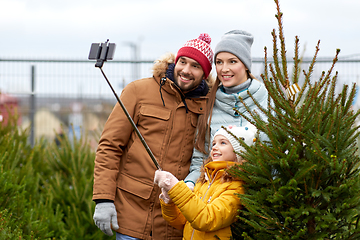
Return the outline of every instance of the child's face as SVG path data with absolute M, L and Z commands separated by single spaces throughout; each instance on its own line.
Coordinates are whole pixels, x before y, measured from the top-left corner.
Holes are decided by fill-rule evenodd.
M 217 135 L 214 139 L 212 143 L 212 148 L 210 154 L 214 162 L 215 161 L 236 161 L 236 155 L 232 146 L 228 139 L 222 135 Z

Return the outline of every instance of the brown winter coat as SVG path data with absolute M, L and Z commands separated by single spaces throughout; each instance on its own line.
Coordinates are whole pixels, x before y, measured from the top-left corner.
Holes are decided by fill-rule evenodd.
M 100 199 L 113 199 L 116 207 L 120 233 L 142 239 L 181 239 L 182 231 L 173 228 L 162 218 L 159 200 L 160 189 L 152 183 L 156 168 L 119 104 L 117 103 L 107 121 L 102 134 L 96 154 L 94 174 L 93 200 Z M 188 114 L 182 100 L 181 95 L 176 85 L 171 80 L 167 79 L 161 90 L 164 106 L 160 94 L 160 78 L 166 75 L 164 67 L 162 73 L 158 75 L 154 73 L 154 77 L 135 81 L 127 85 L 121 94 L 120 98 L 163 170 L 171 172 L 180 180 L 184 179 L 188 174 L 194 143 L 194 136 L 197 124 L 198 115 L 203 114 L 205 105 L 205 97 L 186 99 Z M 167 67 L 167 63 L 162 66 Z

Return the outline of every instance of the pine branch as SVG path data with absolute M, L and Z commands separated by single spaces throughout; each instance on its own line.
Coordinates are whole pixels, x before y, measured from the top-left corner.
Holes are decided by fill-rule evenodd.
M 299 58 L 299 39 L 297 35 L 295 38 L 295 48 L 294 55 L 295 55 L 293 59 L 294 61 L 293 79 L 293 83 L 298 83 L 299 73 L 300 73 L 300 69 L 299 65 L 301 61 Z
M 302 98 L 305 90 L 307 87 L 311 87 L 310 84 L 310 79 L 312 72 L 313 74 L 314 66 L 316 61 L 317 55 L 320 49 L 319 47 L 320 43 L 320 39 L 317 44 L 315 53 L 313 58 L 309 66 L 307 74 L 304 70 L 303 72 L 305 77 L 305 81 L 303 86 L 298 94 L 297 102 L 296 100 L 295 102 L 295 106 L 297 106 Z M 294 71 L 296 71 L 295 68 Z
M 283 31 L 283 27 L 282 20 L 283 14 L 280 10 L 280 5 L 278 0 L 275 0 L 277 10 L 277 14 L 274 16 L 277 18 L 278 22 L 279 31 L 279 35 L 281 50 L 281 54 L 283 71 L 285 82 L 286 80 L 285 85 L 283 84 L 286 90 L 289 86 L 289 82 L 288 79 L 289 79 L 288 75 L 287 66 L 286 52 L 285 45 L 285 39 Z
M 282 73 L 279 62 L 278 55 L 277 40 L 277 36 L 274 29 L 271 34 L 272 34 L 273 38 L 273 57 L 275 69 L 277 71 L 271 71 L 273 74 L 274 79 L 280 81 L 281 85 L 285 87 L 286 85 L 286 81 L 282 75 Z M 272 67 L 272 64 L 269 64 L 270 67 Z
M 270 71 L 274 77 L 269 79 L 271 80 L 263 79 L 266 86 L 268 88 L 274 91 L 269 91 L 270 98 L 273 99 L 278 97 L 275 97 L 279 94 L 282 98 L 282 100 L 286 100 L 286 98 L 283 91 L 283 86 L 279 84 L 279 81 L 276 81 L 276 77 L 275 70 L 274 70 L 272 65 L 271 64 L 269 65 Z

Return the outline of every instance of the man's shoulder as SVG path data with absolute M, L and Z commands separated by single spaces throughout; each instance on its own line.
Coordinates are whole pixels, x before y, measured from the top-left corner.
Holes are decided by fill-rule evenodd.
M 156 79 L 155 81 L 154 77 L 147 77 L 143 78 L 132 81 L 132 83 L 137 84 L 143 84 L 145 83 L 152 84 L 156 83 Z

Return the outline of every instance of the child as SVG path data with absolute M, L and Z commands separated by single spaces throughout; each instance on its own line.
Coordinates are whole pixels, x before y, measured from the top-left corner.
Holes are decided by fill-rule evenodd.
M 183 239 L 191 239 L 195 240 L 204 239 L 228 239 L 232 236 L 230 226 L 236 219 L 237 211 L 241 205 L 240 198 L 234 193 L 243 194 L 244 190 L 240 181 L 233 178 L 226 170 L 230 167 L 236 164 L 240 164 L 242 160 L 240 156 L 236 153 L 244 149 L 239 142 L 234 136 L 242 139 L 247 145 L 251 145 L 255 140 L 256 128 L 249 124 L 244 127 L 228 127 L 227 130 L 221 128 L 215 133 L 209 159 L 205 162 L 201 171 L 201 175 L 196 184 L 193 193 L 182 180 L 180 181 L 169 172 L 157 170 L 155 173 L 154 181 L 162 190 L 162 194 L 159 195 L 160 199 L 163 217 L 174 227 L 178 229 L 183 229 Z M 233 135 L 229 134 L 230 131 Z

